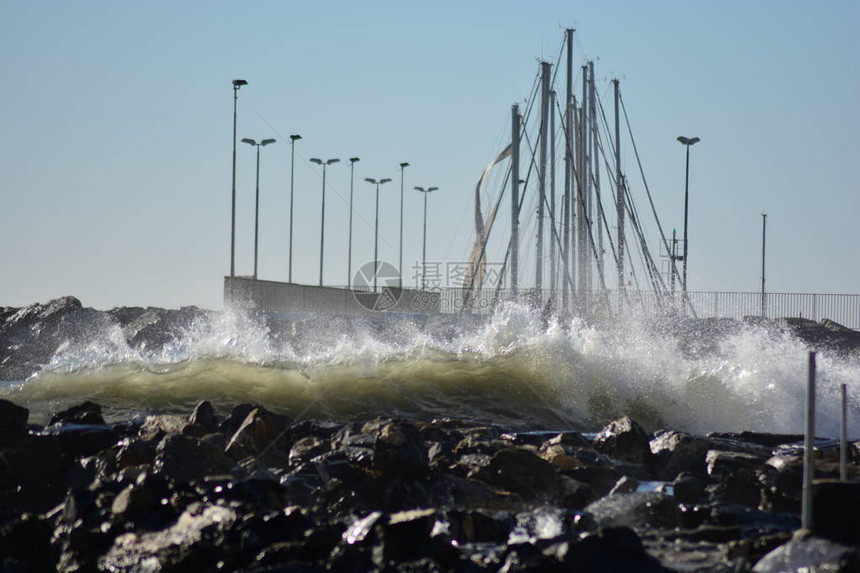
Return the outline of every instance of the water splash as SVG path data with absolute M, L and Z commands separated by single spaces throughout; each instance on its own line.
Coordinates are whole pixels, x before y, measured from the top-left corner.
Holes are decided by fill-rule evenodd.
M 545 324 L 525 307 L 506 305 L 487 321 L 433 318 L 424 323 L 414 320 L 385 321 L 351 318 L 269 318 L 234 310 L 201 317 L 164 345 L 154 349 L 129 347 L 119 326 L 109 325 L 96 337 L 65 343 L 41 372 L 22 383 L 0 390 L 0 396 L 29 406 L 38 420 L 61 408 L 88 399 L 104 404 L 109 416 L 121 417 L 153 411 L 186 412 L 198 401 L 206 398 L 224 410 L 239 402 L 259 403 L 286 414 L 357 420 L 381 415 L 423 419 L 451 417 L 528 429 L 595 429 L 618 416 L 629 415 L 650 429 L 669 427 L 696 432 L 749 430 L 800 433 L 808 347 L 791 335 L 741 323 L 705 334 L 687 333 L 676 323 L 659 327 L 641 320 L 597 327 L 576 319 Z M 824 353 L 819 356 L 819 436 L 834 436 L 838 433 L 839 385 L 847 383 L 851 397 L 849 429 L 860 426 L 860 359 Z

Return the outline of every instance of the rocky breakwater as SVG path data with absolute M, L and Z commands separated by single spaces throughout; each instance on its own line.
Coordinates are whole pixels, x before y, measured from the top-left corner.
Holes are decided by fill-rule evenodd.
M 194 307 L 186 307 L 176 310 L 148 307 L 120 307 L 106 312 L 84 307 L 76 297 L 66 296 L 43 304 L 39 303 L 20 308 L 12 307 L 0 307 L 0 381 L 23 380 L 49 363 L 59 350 L 86 344 L 116 329 L 129 347 L 137 351 L 160 351 L 165 345 L 181 337 L 184 331 L 195 322 L 209 319 L 213 313 Z
M 386 418 L 346 423 L 288 419 L 251 404 L 239 405 L 222 418 L 204 401 L 188 416 L 155 415 L 139 420 L 105 424 L 99 405 L 89 402 L 55 414 L 47 426 L 28 425 L 28 410 L 5 400 L 0 403 L 0 571 L 346 571 L 757 571 L 856 571 L 860 563 L 860 483 L 837 483 L 834 456 L 823 443 L 816 462 L 816 511 L 811 531 L 800 531 L 801 453 L 797 436 L 746 433 L 699 436 L 664 429 L 651 435 L 628 417 L 617 420 L 592 437 L 572 432 L 513 433 L 501 427 L 472 425 L 448 418 L 421 424 Z M 852 445 L 851 479 L 859 478 L 858 444 Z

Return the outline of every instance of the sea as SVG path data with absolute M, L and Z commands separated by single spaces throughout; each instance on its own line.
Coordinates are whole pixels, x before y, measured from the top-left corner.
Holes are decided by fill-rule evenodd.
M 802 434 L 810 348 L 789 332 L 753 323 L 741 323 L 707 334 L 679 334 L 679 328 L 634 318 L 599 324 L 578 319 L 542 319 L 524 306 L 506 305 L 489 317 L 439 319 L 431 322 L 406 319 L 382 321 L 347 317 L 302 317 L 273 326 L 270 319 L 235 309 L 213 314 L 188 326 L 170 342 L 156 348 L 130 347 L 119 326 L 108 326 L 96 336 L 64 342 L 49 361 L 25 380 L 0 382 L 0 396 L 31 409 L 30 422 L 46 424 L 52 413 L 87 400 L 101 404 L 108 421 L 139 418 L 154 413 L 188 414 L 198 401 L 209 400 L 222 415 L 239 403 L 257 404 L 297 420 L 316 418 L 342 421 L 394 417 L 412 420 L 456 419 L 526 431 L 596 431 L 614 419 L 628 415 L 651 431 L 667 428 L 695 433 L 754 431 Z M 821 352 L 816 356 L 816 434 L 821 437 L 839 436 L 842 386 L 847 385 L 848 436 L 860 438 L 860 356 Z

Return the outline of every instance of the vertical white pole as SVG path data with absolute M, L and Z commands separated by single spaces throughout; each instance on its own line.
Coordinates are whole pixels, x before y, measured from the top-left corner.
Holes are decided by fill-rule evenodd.
M 804 450 L 804 462 L 803 475 L 801 528 L 810 529 L 812 518 L 812 488 L 814 472 L 815 413 L 816 353 L 809 351 L 808 362 L 808 379 L 806 395 L 806 416 Z
M 847 384 L 841 384 L 841 409 L 840 432 L 840 480 L 844 482 L 848 481 L 847 468 Z

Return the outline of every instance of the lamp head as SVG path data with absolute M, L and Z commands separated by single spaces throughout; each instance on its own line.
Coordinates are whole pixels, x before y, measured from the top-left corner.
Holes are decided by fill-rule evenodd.
M 377 182 L 375 179 L 371 178 L 365 178 L 365 181 L 370 183 L 373 184 L 377 184 Z
M 390 178 L 387 178 L 383 179 L 378 183 L 383 184 L 384 184 L 391 181 L 391 179 Z
M 321 160 L 317 158 L 310 158 L 310 160 L 311 162 L 316 164 L 321 165 L 323 164 L 322 160 Z
M 290 135 L 290 139 L 294 142 L 303 138 L 301 137 L 303 136 L 296 134 L 292 135 Z
M 255 140 L 253 139 L 248 138 L 244 138 L 240 141 L 247 144 L 256 146 L 257 144 Z
M 414 189 L 420 191 L 418 192 L 423 192 L 427 191 L 422 187 L 418 186 L 415 186 Z
M 354 164 L 356 162 L 360 161 L 360 158 L 358 157 L 353 157 L 349 159 L 350 162 Z
M 680 136 L 676 138 L 679 142 L 687 146 L 691 146 L 700 141 L 700 137 L 687 138 L 689 137 Z
M 331 158 L 333 159 L 329 159 L 326 161 L 326 165 L 330 165 L 336 163 L 340 161 L 338 158 Z
M 234 89 L 238 89 L 242 86 L 246 85 L 249 83 L 245 80 L 241 79 L 236 79 L 232 80 L 232 82 Z
M 431 187 L 427 189 L 427 192 L 432 192 L 438 190 L 438 187 Z
M 407 162 L 403 162 L 399 164 L 402 170 L 403 169 L 405 168 L 411 165 Z
M 277 139 L 271 138 L 270 139 L 266 139 L 261 141 L 259 145 L 264 146 L 275 143 Z

